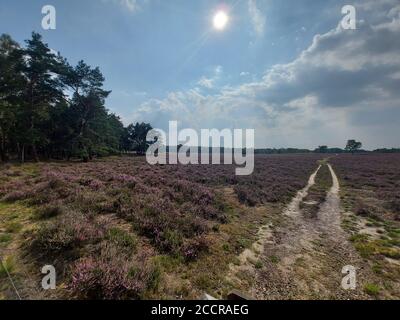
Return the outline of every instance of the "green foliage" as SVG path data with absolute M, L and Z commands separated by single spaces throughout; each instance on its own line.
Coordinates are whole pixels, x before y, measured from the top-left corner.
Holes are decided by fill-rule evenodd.
M 0 261 L 0 279 L 5 278 L 9 275 L 7 274 L 12 274 L 16 266 L 14 258 L 11 256 L 9 256 Z
M 42 207 L 41 207 L 36 211 L 35 216 L 38 219 L 49 219 L 57 216 L 63 213 L 63 208 L 57 205 L 46 205 Z
M 378 285 L 370 283 L 369 283 L 364 286 L 364 290 L 368 295 L 375 296 L 375 297 L 379 295 L 380 289 Z
M 0 244 L 5 243 L 5 244 L 10 242 L 12 239 L 12 235 L 8 234 L 0 234 Z
M 153 129 L 150 124 L 142 123 L 136 123 L 135 125 L 131 124 L 126 129 L 124 138 L 123 143 L 125 150 L 134 151 L 138 154 L 144 155 L 151 142 L 147 141 L 147 133 Z
M 348 152 L 352 152 L 353 153 L 362 148 L 362 143 L 355 140 L 348 140 L 345 150 Z
M 106 238 L 107 236 L 107 239 L 114 243 L 119 247 L 125 249 L 129 251 L 134 251 L 137 245 L 137 239 L 133 234 L 129 234 L 129 233 L 123 230 L 116 228 L 111 228 L 108 232 Z
M 279 263 L 280 260 L 279 257 L 275 256 L 270 256 L 269 259 L 272 263 L 276 264 Z
M 140 154 L 144 154 L 149 144 L 145 138 L 152 126 L 143 123 L 124 127 L 119 117 L 109 112 L 105 106 L 105 100 L 111 92 L 102 88 L 105 79 L 98 67 L 93 68 L 83 61 L 79 61 L 76 66 L 72 66 L 59 54 L 54 54 L 38 33 L 33 32 L 31 38 L 26 41 L 26 47 L 22 48 L 8 35 L 0 35 L 0 160 L 5 161 L 12 156 L 18 156 L 23 163 L 26 158 L 37 160 L 44 158 L 68 159 L 75 157 L 88 161 L 95 157 L 100 157 L 118 154 L 122 151 L 135 151 Z

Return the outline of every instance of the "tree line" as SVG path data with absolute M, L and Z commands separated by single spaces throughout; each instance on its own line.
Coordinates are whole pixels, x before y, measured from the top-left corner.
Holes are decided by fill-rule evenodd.
M 146 138 L 147 132 L 152 129 L 149 123 L 136 123 L 125 127 L 118 116 L 109 112 L 105 106 L 105 100 L 111 92 L 103 88 L 105 79 L 98 67 L 93 68 L 82 60 L 74 66 L 69 64 L 66 58 L 53 52 L 38 33 L 33 32 L 31 38 L 25 41 L 26 45 L 22 47 L 7 34 L 0 35 L 0 155 L 1 161 L 17 158 L 23 162 L 27 159 L 38 161 L 42 159 L 64 159 L 79 158 L 87 162 L 97 156 L 103 156 L 133 151 L 143 155 L 148 145 Z

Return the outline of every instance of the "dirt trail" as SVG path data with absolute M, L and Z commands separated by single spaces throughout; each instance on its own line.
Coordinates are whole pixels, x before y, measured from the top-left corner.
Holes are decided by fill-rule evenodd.
M 360 299 L 369 298 L 364 293 L 362 283 L 371 276 L 363 261 L 348 240 L 348 235 L 341 229 L 340 188 L 338 179 L 332 167 L 328 164 L 333 183 L 316 217 L 312 218 L 303 215 L 300 205 L 315 182 L 315 178 L 321 166 L 311 175 L 307 186 L 296 195 L 283 213 L 281 221 L 278 226 L 268 226 L 269 232 L 264 232 L 258 248 L 263 250 L 257 255 L 248 250 L 240 256 L 241 265 L 231 268 L 232 279 L 251 279 L 252 284 L 248 288 L 248 293 L 257 299 Z M 348 265 L 354 266 L 357 271 L 357 289 L 347 291 L 341 288 L 341 281 L 344 276 L 341 272 L 343 267 Z M 249 258 L 258 260 L 258 269 L 254 267 L 255 263 L 242 263 Z
M 252 278 L 256 263 L 261 260 L 264 252 L 267 245 L 273 245 L 274 241 L 270 240 L 273 238 L 272 228 L 272 224 L 268 224 L 260 227 L 257 235 L 258 241 L 254 243 L 250 248 L 244 250 L 238 257 L 239 264 L 230 264 L 230 270 L 227 277 L 229 281 L 234 283 L 235 286 L 239 287 L 243 287 L 243 275 L 247 273 L 249 278 Z M 295 214 L 298 212 L 300 203 L 307 195 L 308 191 L 315 183 L 315 178 L 321 167 L 320 165 L 315 172 L 309 178 L 307 186 L 299 191 L 288 206 L 285 213 L 286 215 Z

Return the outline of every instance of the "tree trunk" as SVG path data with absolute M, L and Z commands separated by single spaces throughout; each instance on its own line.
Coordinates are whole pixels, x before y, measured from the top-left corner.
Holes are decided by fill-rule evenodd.
M 5 133 L 4 135 L 3 130 L 1 126 L 0 129 L 1 138 L 0 149 L 0 158 L 2 162 L 4 162 L 8 161 L 8 160 L 5 143 Z
M 32 145 L 32 149 L 33 157 L 35 162 L 39 162 L 39 158 L 37 152 L 37 150 L 35 144 Z
M 7 157 L 5 151 L 1 145 L 0 147 L 0 157 L 2 162 L 6 162 L 7 161 Z
M 6 162 L 7 161 L 7 157 L 6 153 L 5 146 L 4 138 L 2 138 L 0 145 L 0 158 L 2 162 Z
M 25 146 L 23 143 L 21 150 L 21 163 L 24 163 L 25 161 Z

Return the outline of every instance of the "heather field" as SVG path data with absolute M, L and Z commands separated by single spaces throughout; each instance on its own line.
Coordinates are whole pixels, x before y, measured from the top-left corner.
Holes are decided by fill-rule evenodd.
M 337 173 L 341 176 L 343 186 L 355 193 L 353 199 L 352 206 L 357 214 L 367 216 L 394 221 L 400 221 L 400 154 L 378 154 L 376 155 L 343 155 L 333 158 L 331 162 L 335 165 Z
M 0 249 L 25 299 L 44 294 L 44 298 L 67 298 L 129 299 L 152 298 L 198 298 L 204 290 L 220 296 L 230 288 L 224 277 L 225 272 L 238 254 L 257 240 L 257 229 L 288 203 L 298 190 L 304 187 L 310 174 L 317 166 L 318 155 L 277 156 L 256 156 L 254 175 L 242 177 L 235 176 L 235 166 L 213 165 L 183 166 L 179 165 L 151 166 L 141 157 L 117 157 L 85 163 L 77 162 L 53 162 L 36 164 L 14 165 L 9 164 L 1 166 L 0 175 L 1 218 Z M 54 265 L 58 272 L 58 281 L 62 281 L 62 285 L 52 293 L 38 293 L 40 275 L 36 270 L 46 264 Z M 12 298 L 14 293 L 2 271 L 1 291 L 5 298 Z
M 400 154 L 380 154 L 372 155 L 344 155 L 335 157 L 332 161 L 341 180 L 343 188 L 341 195 L 344 212 L 343 226 L 351 235 L 350 239 L 361 256 L 366 260 L 373 271 L 380 279 L 379 284 L 370 284 L 365 288 L 373 295 L 378 295 L 383 292 L 389 298 L 399 298 L 400 294 L 400 172 Z
M 349 154 L 341 155 L 292 155 L 256 155 L 254 173 L 249 176 L 236 176 L 234 165 L 149 165 L 144 157 L 111 157 L 87 162 L 50 162 L 18 164 L 5 164 L 0 167 L 0 253 L 21 297 L 27 299 L 198 299 L 205 293 L 224 300 L 233 289 L 257 299 L 391 299 L 400 297 L 399 283 L 400 275 L 400 229 L 399 212 L 400 154 Z M 57 290 L 42 290 L 40 269 L 45 265 L 53 265 L 57 272 Z M 356 290 L 343 290 L 341 269 L 347 265 L 356 266 L 358 283 Z M 0 270 L 0 298 L 17 299 L 16 293 L 3 266 Z

